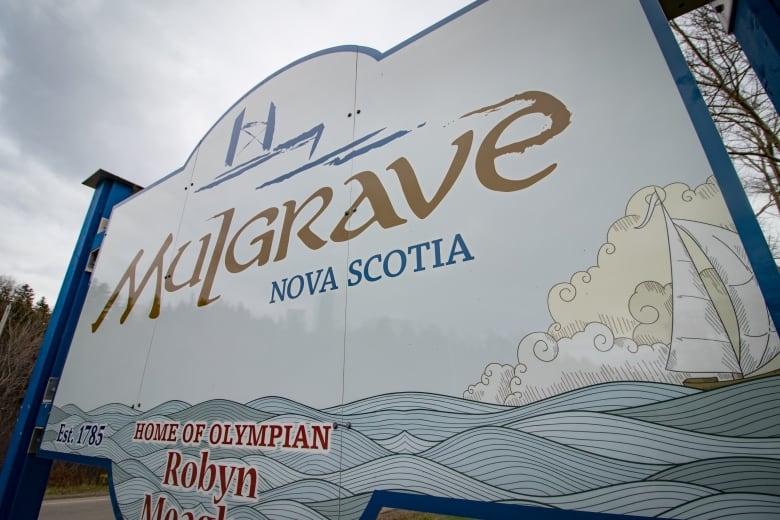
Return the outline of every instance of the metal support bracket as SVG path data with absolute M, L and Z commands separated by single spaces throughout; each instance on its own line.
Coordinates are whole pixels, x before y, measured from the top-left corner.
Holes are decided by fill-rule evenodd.
M 734 18 L 735 8 L 735 0 L 713 0 L 711 3 L 719 17 L 724 30 L 730 35 L 733 31 Z
M 48 380 L 47 385 L 45 389 L 43 398 L 41 403 L 51 403 L 53 400 L 57 390 L 59 382 L 59 377 L 50 377 Z
M 33 430 L 28 447 L 27 452 L 29 454 L 36 454 L 40 447 L 41 443 L 43 439 L 44 427 L 36 426 Z

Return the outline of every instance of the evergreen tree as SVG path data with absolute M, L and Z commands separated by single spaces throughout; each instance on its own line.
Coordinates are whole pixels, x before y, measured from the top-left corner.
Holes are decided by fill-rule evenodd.
M 34 311 L 39 317 L 44 316 L 49 316 L 51 313 L 51 311 L 47 301 L 46 301 L 45 297 L 41 297 L 36 303 L 34 307 Z
M 0 458 L 4 458 L 15 424 L 21 402 L 50 318 L 50 309 L 44 297 L 35 303 L 35 292 L 29 284 L 18 284 L 10 277 L 0 275 L 0 319 L 10 307 L 10 311 L 0 333 Z

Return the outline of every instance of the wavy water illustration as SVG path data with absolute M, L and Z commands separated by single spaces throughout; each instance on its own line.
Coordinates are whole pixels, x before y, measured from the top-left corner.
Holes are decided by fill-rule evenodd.
M 197 461 L 205 449 L 211 462 L 253 468 L 258 472 L 254 497 L 226 493 L 219 503 L 229 508 L 229 519 L 357 519 L 376 488 L 439 496 L 577 510 L 675 518 L 759 518 L 780 508 L 780 422 L 775 412 L 780 394 L 780 377 L 749 381 L 708 393 L 659 383 L 611 383 L 581 389 L 520 407 L 507 407 L 425 393 L 388 394 L 320 410 L 279 397 L 264 397 L 245 404 L 217 400 L 191 405 L 176 400 L 143 412 L 113 403 L 87 413 L 72 405 L 54 409 L 44 438 L 43 449 L 112 459 L 113 486 L 124 518 L 140 518 L 145 494 L 166 498 L 166 505 L 211 515 L 214 511 L 214 492 L 166 485 L 163 481 L 169 454 L 174 449 L 186 460 Z M 133 442 L 136 421 L 172 422 L 327 423 L 334 425 L 327 452 L 266 448 Z M 106 438 L 99 446 L 81 447 L 57 443 L 58 423 L 77 425 L 86 422 L 107 422 Z
M 376 442 L 391 452 L 395 453 L 412 454 L 419 453 L 437 445 L 436 441 L 429 441 L 415 436 L 407 431 L 403 431 L 392 437 L 385 439 L 377 439 Z
M 780 506 L 780 497 L 754 494 L 750 493 L 735 493 L 710 496 L 684 504 L 665 512 L 664 516 L 668 518 L 683 519 L 710 520 L 725 518 L 734 518 L 754 520 L 763 520 L 776 517 Z
M 737 438 L 691 432 L 627 418 L 589 412 L 569 412 L 536 417 L 513 423 L 510 427 L 538 435 L 562 444 L 579 448 L 590 453 L 616 457 L 629 461 L 640 462 L 644 461 L 660 464 L 682 464 L 696 460 L 735 455 L 780 458 L 780 438 Z
M 655 403 L 614 412 L 615 414 L 686 430 L 719 435 L 746 437 L 767 437 L 780 436 L 780 422 L 776 418 L 776 411 L 780 403 L 780 394 L 773 399 L 761 398 L 777 386 L 776 378 L 758 379 L 748 386 L 743 384 L 698 394 L 683 400 L 673 400 Z
M 758 458 L 729 457 L 711 460 L 699 461 L 674 467 L 660 472 L 648 479 L 687 482 L 704 486 L 724 492 L 749 492 L 773 494 L 777 494 L 777 484 L 780 480 L 780 460 L 769 460 Z
M 608 457 L 597 456 L 529 434 L 508 429 L 486 426 L 456 436 L 424 453 L 425 458 L 457 470 L 471 477 L 514 492 L 538 495 L 563 495 L 616 484 L 623 482 L 641 480 L 660 471 L 658 465 L 627 462 Z

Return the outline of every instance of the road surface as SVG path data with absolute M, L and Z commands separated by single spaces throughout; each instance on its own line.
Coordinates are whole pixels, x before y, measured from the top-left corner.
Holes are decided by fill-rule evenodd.
M 42 504 L 39 516 L 39 520 L 114 520 L 113 510 L 109 496 L 105 495 L 103 496 L 96 496 L 72 498 L 61 498 L 44 500 Z

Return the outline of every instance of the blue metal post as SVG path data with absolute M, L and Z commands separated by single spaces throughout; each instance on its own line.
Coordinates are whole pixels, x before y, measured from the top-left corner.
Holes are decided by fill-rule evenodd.
M 736 0 L 732 31 L 739 42 L 752 67 L 773 103 L 776 110 L 780 111 L 780 2 L 776 0 Z
M 64 363 L 86 295 L 89 282 L 89 274 L 86 269 L 91 252 L 99 246 L 103 236 L 98 230 L 102 218 L 108 218 L 114 205 L 130 196 L 138 187 L 103 170 L 99 170 L 83 183 L 95 190 L 70 262 L 29 383 L 0 475 L 0 519 L 37 519 L 47 483 L 52 460 L 36 456 L 37 447 L 33 440 L 35 427 L 45 427 L 52 404 L 42 405 L 45 390 L 50 377 L 59 377 Z

